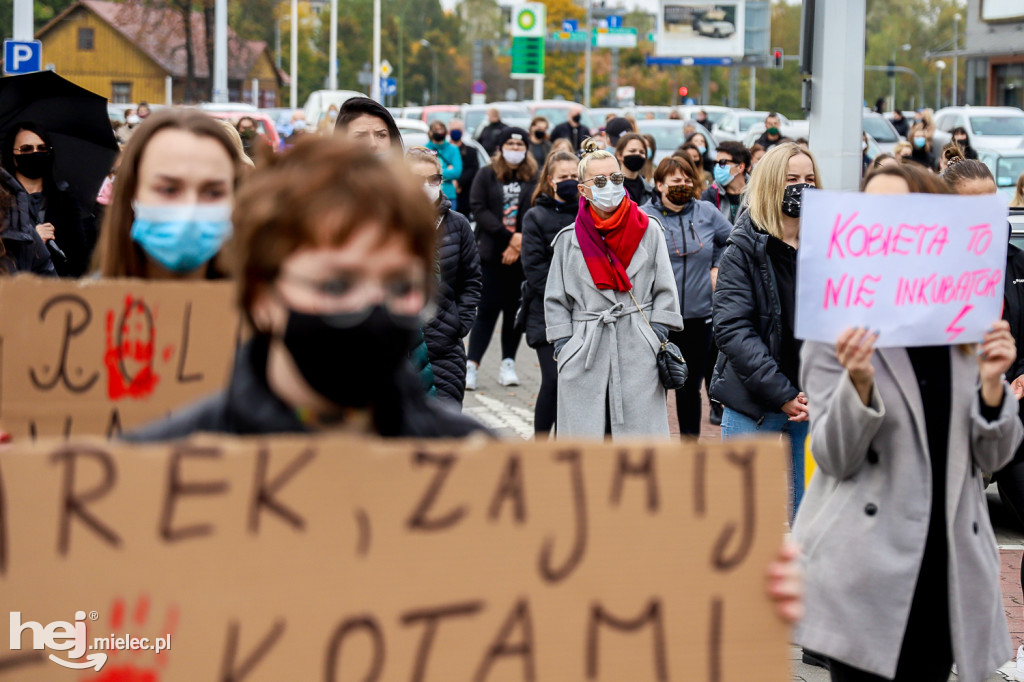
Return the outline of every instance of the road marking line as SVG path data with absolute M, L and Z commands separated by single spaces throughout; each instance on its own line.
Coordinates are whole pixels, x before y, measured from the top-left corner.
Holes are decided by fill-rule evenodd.
M 531 440 L 534 435 L 532 412 L 525 408 L 511 406 L 501 400 L 475 392 L 472 396 L 481 406 L 468 406 L 463 409 L 481 420 L 485 425 L 493 429 L 510 429 L 517 435 L 525 440 Z

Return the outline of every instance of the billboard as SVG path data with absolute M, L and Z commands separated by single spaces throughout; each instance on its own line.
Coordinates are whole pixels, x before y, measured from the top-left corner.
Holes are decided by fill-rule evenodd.
M 744 17 L 745 13 L 744 0 L 722 0 L 718 2 L 710 2 L 695 0 L 661 0 L 659 11 L 658 32 L 656 44 L 656 55 L 664 57 L 725 57 L 742 58 L 744 54 Z

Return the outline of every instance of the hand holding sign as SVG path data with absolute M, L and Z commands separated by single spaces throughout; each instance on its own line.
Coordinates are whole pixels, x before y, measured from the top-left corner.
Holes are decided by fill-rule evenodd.
M 804 194 L 798 262 L 796 337 L 833 344 L 850 325 L 868 326 L 881 332 L 875 344 L 880 347 L 962 344 L 980 341 L 991 321 L 1000 317 L 1007 242 L 1006 205 L 998 196 L 960 196 L 925 194 L 883 195 L 809 190 Z
M 985 335 L 979 348 L 979 365 L 982 396 L 985 403 L 992 407 L 1000 406 L 1003 396 L 1002 382 L 1006 371 L 1011 367 L 1016 357 L 1016 346 L 1013 338 L 1009 330 L 1009 323 L 1004 320 L 998 320 Z
M 854 385 L 857 389 L 862 402 L 867 405 L 869 401 L 874 379 L 874 369 L 871 363 L 874 353 L 874 345 L 879 336 L 879 331 L 872 332 L 866 328 L 856 327 L 844 330 L 836 344 L 836 356 L 842 366 L 846 368 Z

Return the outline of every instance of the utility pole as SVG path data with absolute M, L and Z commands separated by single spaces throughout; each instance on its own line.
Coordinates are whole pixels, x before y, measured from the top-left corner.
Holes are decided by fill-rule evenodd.
M 329 62 L 328 89 L 333 90 L 338 90 L 338 74 L 337 51 L 338 0 L 331 0 L 330 11 L 330 19 L 331 23 L 329 33 Z
M 592 36 L 592 0 L 584 0 L 586 4 L 585 30 L 586 34 L 585 47 L 585 65 L 584 88 L 584 100 L 583 105 L 588 108 L 590 107 L 591 84 L 592 78 L 591 70 Z
M 229 102 L 228 81 L 227 30 L 227 0 L 215 0 L 214 68 L 213 101 L 217 103 L 224 103 Z
M 382 101 L 381 94 L 381 0 L 374 0 L 373 7 L 373 36 L 372 63 L 371 98 L 379 103 Z
M 297 81 L 298 79 L 298 0 L 291 0 L 291 23 L 290 46 L 290 108 L 294 110 L 298 107 L 297 101 L 298 97 Z
M 33 0 L 14 0 L 13 17 L 13 39 L 19 41 L 31 41 L 34 37 L 34 4 Z
M 751 67 L 749 77 L 749 107 L 752 111 L 756 109 L 756 67 Z
M 959 31 L 960 13 L 954 14 L 954 33 L 953 54 L 952 77 L 952 85 L 951 106 L 958 106 L 958 94 L 957 90 L 958 84 L 958 55 Z

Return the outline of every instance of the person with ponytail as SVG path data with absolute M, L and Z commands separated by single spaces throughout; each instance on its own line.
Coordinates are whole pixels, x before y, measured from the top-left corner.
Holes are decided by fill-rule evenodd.
M 682 329 L 677 289 L 663 229 L 658 220 L 647 215 L 625 194 L 624 176 L 614 155 L 599 148 L 596 140 L 588 139 L 582 145 L 583 156 L 578 166 L 580 200 L 575 223 L 561 230 L 553 240 L 554 251 L 546 284 L 544 303 L 547 340 L 554 345 L 558 376 L 557 434 L 558 438 L 611 436 L 615 438 L 643 436 L 669 437 L 665 390 L 660 381 L 656 357 L 670 330 Z
M 713 367 L 712 348 L 712 297 L 718 270 L 718 263 L 732 229 L 731 223 L 712 203 L 700 200 L 701 171 L 686 158 L 671 156 L 662 160 L 654 173 L 655 189 L 653 200 L 641 209 L 664 225 L 669 257 L 674 273 L 684 323 L 683 330 L 669 334 L 670 340 L 680 348 L 689 368 L 689 376 L 684 386 L 676 391 L 676 408 L 681 435 L 699 437 L 701 424 L 701 403 L 700 386 Z

